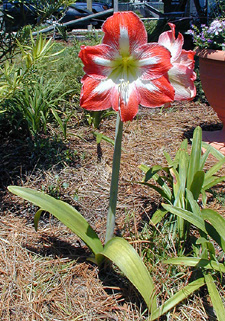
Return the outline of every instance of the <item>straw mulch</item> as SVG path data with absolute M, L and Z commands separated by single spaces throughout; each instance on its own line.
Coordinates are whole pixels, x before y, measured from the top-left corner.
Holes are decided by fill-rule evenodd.
M 54 152 L 47 155 L 35 154 L 26 140 L 18 140 L 18 137 L 5 137 L 2 133 L 0 147 L 1 156 L 0 179 L 1 183 L 0 254 L 0 321 L 33 320 L 146 320 L 148 316 L 145 305 L 135 290 L 120 274 L 118 270 L 100 271 L 96 265 L 88 261 L 90 253 L 84 244 L 64 226 L 46 212 L 40 221 L 38 233 L 33 228 L 33 217 L 37 208 L 7 192 L 7 185 L 14 184 L 42 190 L 75 206 L 89 222 L 104 242 L 104 237 L 110 185 L 113 146 L 102 140 L 100 146 L 96 147 L 96 141 L 92 128 L 83 122 L 83 112 L 79 111 L 69 125 L 67 142 L 51 144 L 51 148 Z M 197 102 L 174 104 L 170 109 L 141 109 L 135 121 L 124 124 L 123 144 L 118 201 L 116 234 L 121 235 L 133 242 L 136 249 L 141 252 L 143 245 L 138 242 L 138 233 L 160 203 L 160 198 L 155 192 L 138 184 L 144 175 L 137 166 L 143 163 L 149 165 L 166 164 L 163 152 L 167 151 L 173 157 L 183 138 L 191 138 L 195 127 L 199 125 L 205 128 L 221 127 L 220 122 L 213 110 L 208 106 Z M 193 295 L 189 300 L 172 311 L 169 320 L 214 320 L 210 308 L 205 308 L 207 301 L 203 302 L 198 295 Z M 102 122 L 100 132 L 114 140 L 115 116 Z M 223 214 L 225 208 L 212 198 L 208 205 Z M 209 157 L 208 166 L 212 166 L 216 159 Z M 217 189 L 223 191 L 225 187 L 221 184 Z M 159 264 L 158 274 L 163 273 Z M 157 275 L 153 278 L 158 280 L 161 275 Z M 219 174 L 224 175 L 225 168 Z

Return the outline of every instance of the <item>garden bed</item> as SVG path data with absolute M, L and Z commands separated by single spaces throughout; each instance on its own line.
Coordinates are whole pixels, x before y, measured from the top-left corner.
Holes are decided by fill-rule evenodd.
M 1 180 L 0 261 L 0 317 L 2 321 L 19 320 L 147 320 L 146 306 L 135 290 L 115 268 L 110 271 L 99 270 L 97 266 L 88 261 L 89 251 L 79 239 L 53 217 L 45 213 L 39 223 L 38 232 L 34 231 L 33 216 L 38 209 L 6 191 L 8 185 L 20 185 L 44 191 L 53 196 L 66 201 L 77 208 L 93 227 L 104 242 L 111 173 L 113 146 L 107 142 L 102 140 L 98 149 L 92 127 L 84 121 L 83 111 L 79 110 L 69 123 L 67 140 L 63 142 L 43 137 L 37 153 L 31 148 L 29 141 L 14 137 L 10 138 L 2 133 L 0 146 L 1 156 Z M 175 103 L 168 109 L 153 109 L 141 108 L 135 120 L 124 124 L 123 144 L 117 210 L 116 234 L 121 235 L 131 242 L 139 253 L 143 252 L 149 241 L 147 235 L 151 231 L 146 228 L 152 215 L 159 206 L 161 201 L 159 195 L 151 189 L 137 183 L 144 177 L 138 166 L 143 163 L 147 165 L 165 164 L 164 150 L 173 157 L 184 138 L 191 139 L 196 125 L 208 129 L 221 128 L 220 122 L 213 110 L 207 105 L 196 102 L 186 103 Z M 168 299 L 171 294 L 186 285 L 191 275 L 191 269 L 179 267 L 177 274 L 170 275 L 166 266 L 159 262 L 152 264 L 149 260 L 148 267 L 155 282 L 162 301 Z M 201 293 L 197 293 L 171 311 L 167 318 L 163 317 L 159 320 L 216 320 L 210 303 L 202 288 Z M 208 206 L 224 215 L 223 195 L 225 184 L 219 184 L 215 189 L 214 197 L 209 197 Z M 100 132 L 114 140 L 116 119 L 114 115 L 100 123 Z M 212 166 L 216 159 L 211 155 L 206 166 Z M 225 176 L 225 167 L 218 173 Z M 220 288 L 221 294 L 225 295 L 224 289 Z

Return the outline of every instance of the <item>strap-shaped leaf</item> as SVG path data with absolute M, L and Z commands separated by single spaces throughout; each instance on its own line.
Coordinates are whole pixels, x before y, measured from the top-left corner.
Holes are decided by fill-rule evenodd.
M 190 157 L 188 173 L 187 178 L 187 188 L 190 189 L 195 173 L 200 169 L 201 152 L 202 132 L 201 128 L 198 125 L 194 131 L 194 133 L 192 143 L 192 148 Z
M 39 192 L 29 188 L 20 187 L 16 186 L 8 186 L 9 191 L 38 206 L 42 209 L 52 214 L 70 229 L 85 242 L 88 247 L 96 254 L 101 251 L 102 251 L 103 247 L 100 240 L 95 232 L 81 214 L 74 208 L 68 204 L 60 200 L 57 200 L 54 198 L 41 192 Z
M 206 149 L 207 151 L 208 149 L 210 153 L 219 160 L 223 159 L 224 157 L 225 159 L 225 157 L 222 153 L 211 145 L 207 144 L 206 142 L 202 142 L 202 147 Z
M 154 225 L 158 224 L 162 219 L 168 212 L 167 210 L 163 209 L 158 209 L 153 215 L 150 222 L 151 223 Z
M 187 189 L 186 190 L 186 197 L 189 202 L 192 212 L 196 214 L 194 215 L 198 215 L 196 216 L 202 217 L 201 211 L 199 206 L 196 200 L 195 200 L 193 195 L 192 192 Z
M 98 260 L 99 255 L 103 255 L 112 261 L 117 266 L 137 289 L 140 293 L 145 301 L 150 311 L 154 311 L 157 307 L 156 302 L 155 287 L 152 279 L 147 269 L 142 260 L 133 247 L 123 238 L 115 237 L 108 241 L 104 247 L 103 251 L 96 256 Z
M 179 157 L 179 177 L 181 189 L 183 194 L 184 194 L 185 187 L 186 185 L 187 173 L 188 167 L 189 157 L 188 153 L 184 150 L 180 150 Z
M 194 176 L 193 179 L 190 189 L 190 190 L 192 193 L 195 200 L 197 200 L 201 191 L 203 183 L 204 183 L 205 174 L 204 171 L 197 171 Z
M 221 169 L 225 162 L 225 157 L 218 162 L 206 172 L 205 178 L 207 179 L 216 173 Z
M 203 218 L 200 216 L 195 214 L 195 213 L 176 207 L 172 205 L 166 204 L 162 204 L 162 205 L 167 211 L 180 217 L 192 224 L 194 225 L 200 229 L 204 232 L 206 232 L 205 225 Z
M 183 300 L 185 299 L 191 294 L 197 290 L 205 284 L 205 282 L 204 278 L 200 278 L 190 283 L 179 291 L 169 299 L 159 308 L 155 311 L 154 311 L 151 319 L 152 321 L 158 319 L 159 317 L 167 312 L 174 307 Z
M 215 285 L 213 277 L 209 274 L 205 274 L 204 276 L 208 291 L 215 311 L 218 319 L 218 321 L 224 321 L 225 317 L 225 309 L 220 295 Z
M 38 225 L 41 215 L 43 211 L 44 210 L 40 209 L 35 213 L 34 218 L 34 225 L 36 232 L 38 229 Z
M 169 259 L 163 261 L 163 263 L 168 264 L 181 265 L 194 267 L 203 268 L 207 269 L 214 270 L 225 273 L 225 265 L 221 263 L 219 263 L 213 260 L 204 259 L 196 257 L 178 257 Z
M 204 180 L 204 183 L 202 188 L 203 190 L 207 190 L 221 182 L 225 181 L 225 176 L 219 177 L 213 176 L 212 176 L 208 177 L 208 178 Z
M 223 250 L 225 253 L 225 241 L 220 235 L 217 231 L 211 224 L 206 221 L 205 222 L 205 228 L 206 226 L 207 233 L 213 240 L 217 242 L 217 243 Z
M 169 187 L 166 184 L 166 182 L 162 187 L 162 188 L 158 186 L 148 183 L 142 182 L 140 182 L 140 184 L 145 185 L 151 188 L 152 188 L 156 191 L 164 198 L 170 201 L 171 201 L 171 193 L 172 192 L 168 193 L 168 189 L 165 186 Z
M 222 215 L 221 215 L 217 212 L 213 210 L 209 209 L 203 209 L 201 212 L 204 219 L 205 220 L 209 221 L 219 234 L 223 239 L 225 242 L 225 220 Z

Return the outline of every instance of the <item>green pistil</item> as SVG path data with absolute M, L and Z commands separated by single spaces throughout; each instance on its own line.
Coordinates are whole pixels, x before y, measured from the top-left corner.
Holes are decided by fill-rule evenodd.
M 137 78 L 138 60 L 137 60 L 132 56 L 128 56 L 124 55 L 119 57 L 113 61 L 111 63 L 112 71 L 109 77 L 110 78 L 114 80 L 123 79 L 126 81 L 130 80 L 131 79 L 135 79 Z

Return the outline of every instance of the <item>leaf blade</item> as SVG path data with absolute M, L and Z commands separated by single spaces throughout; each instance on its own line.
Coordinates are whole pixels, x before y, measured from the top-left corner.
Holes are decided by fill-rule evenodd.
M 100 240 L 95 232 L 81 214 L 74 208 L 68 204 L 60 200 L 56 200 L 56 199 L 46 194 L 34 190 L 29 188 L 14 186 L 9 186 L 8 189 L 9 191 L 38 206 L 43 210 L 47 211 L 53 215 L 80 237 L 93 252 L 95 254 L 101 251 L 103 247 Z
M 114 237 L 106 243 L 102 252 L 96 256 L 102 255 L 106 257 L 115 263 L 137 289 L 140 293 L 144 299 L 149 309 L 155 310 L 157 307 L 156 303 L 155 288 L 154 284 L 152 280 L 148 271 L 143 262 L 135 250 L 124 238 Z
M 214 308 L 218 319 L 218 321 L 224 321 L 225 311 L 225 309 L 222 300 L 214 282 L 213 277 L 209 274 L 205 274 L 204 276 L 208 291 Z

